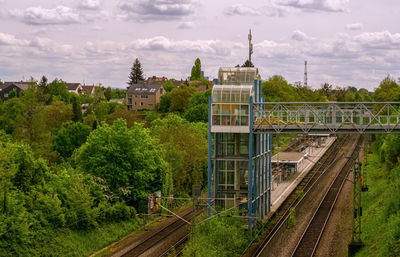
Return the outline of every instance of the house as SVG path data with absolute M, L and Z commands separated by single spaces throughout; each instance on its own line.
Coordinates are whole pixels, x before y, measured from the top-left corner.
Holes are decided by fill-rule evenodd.
M 69 92 L 75 93 L 77 94 L 81 94 L 83 93 L 83 89 L 81 84 L 79 83 L 66 83 L 66 86 Z
M 160 97 L 165 93 L 163 86 L 159 83 L 152 83 L 140 82 L 139 84 L 135 84 L 130 86 L 126 94 L 126 101 L 128 110 L 153 110 L 160 101 Z
M 83 85 L 82 88 L 83 93 L 86 94 L 90 95 L 94 93 L 95 89 L 95 86 L 93 85 Z
M 17 96 L 19 96 L 21 91 L 23 91 L 29 88 L 29 83 L 25 82 L 5 82 L 4 84 L 0 85 L 0 98 L 4 101 L 8 100 L 9 98 L 9 94 L 13 91 L 15 91 Z

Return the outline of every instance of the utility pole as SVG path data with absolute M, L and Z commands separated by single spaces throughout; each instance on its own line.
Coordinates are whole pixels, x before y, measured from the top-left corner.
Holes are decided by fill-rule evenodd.
M 305 61 L 305 65 L 304 76 L 304 86 L 308 86 L 308 82 L 307 71 L 307 61 Z
M 248 36 L 249 44 L 249 57 L 248 59 L 249 63 L 253 63 L 251 61 L 251 56 L 253 52 L 253 44 L 251 43 L 252 39 L 251 29 L 250 28 Z

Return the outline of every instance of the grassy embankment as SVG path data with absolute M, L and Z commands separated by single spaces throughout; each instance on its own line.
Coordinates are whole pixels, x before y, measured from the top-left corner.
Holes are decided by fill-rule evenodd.
M 359 257 L 394 256 L 400 256 L 400 164 L 398 163 L 392 168 L 388 168 L 380 154 L 378 149 L 367 155 L 363 171 L 363 176 L 369 187 L 369 191 L 362 194 L 362 204 L 363 208 L 362 225 L 362 240 L 366 246 L 355 256 Z
M 89 231 L 76 231 L 68 229 L 63 229 L 49 233 L 45 236 L 47 237 L 46 244 L 42 244 L 38 246 L 35 252 L 40 253 L 40 256 L 88 256 L 95 251 L 104 247 L 111 243 L 120 239 L 136 229 L 142 224 L 142 219 L 136 219 L 132 221 L 124 221 L 116 223 L 110 223 Z

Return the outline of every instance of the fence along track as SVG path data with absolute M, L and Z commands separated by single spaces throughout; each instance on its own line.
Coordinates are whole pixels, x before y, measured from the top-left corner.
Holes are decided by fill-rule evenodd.
M 147 251 L 151 248 L 164 240 L 170 235 L 183 226 L 187 224 L 187 223 L 180 219 L 177 219 L 177 220 L 173 222 L 157 232 L 153 234 L 131 249 L 126 253 L 121 256 L 126 257 L 128 257 L 139 256 Z M 182 216 L 185 220 L 189 220 L 193 218 L 194 214 L 193 210 L 188 213 Z
M 318 207 L 307 226 L 307 227 L 297 245 L 291 256 L 294 257 L 307 257 L 314 256 L 315 253 L 323 233 L 332 211 L 334 207 L 341 190 L 346 180 L 346 178 L 354 162 L 354 159 L 348 159 L 346 163 L 338 174 L 326 193 L 323 198 Z M 351 155 L 352 157 L 354 152 L 360 151 L 360 145 L 363 137 L 359 136 L 356 146 L 353 151 Z
M 287 219 L 289 215 L 290 209 L 296 207 L 300 203 L 302 198 L 299 197 L 296 193 L 297 190 L 302 190 L 305 196 L 319 179 L 325 170 L 331 165 L 332 165 L 341 148 L 347 143 L 350 143 L 349 135 L 344 135 L 343 137 L 335 142 L 321 158 L 320 160 L 309 172 L 302 180 L 296 188 L 287 198 L 270 219 L 268 223 L 273 225 L 266 226 L 267 234 L 262 240 L 257 249 L 247 256 L 260 256 L 263 251 L 272 239 L 273 239 L 277 232 Z

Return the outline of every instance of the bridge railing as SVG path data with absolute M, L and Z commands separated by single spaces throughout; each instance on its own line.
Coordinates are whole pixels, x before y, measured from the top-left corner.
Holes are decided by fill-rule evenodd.
M 253 105 L 254 110 L 253 129 L 255 133 L 307 133 L 311 132 L 330 133 L 400 133 L 400 102 L 260 102 Z

